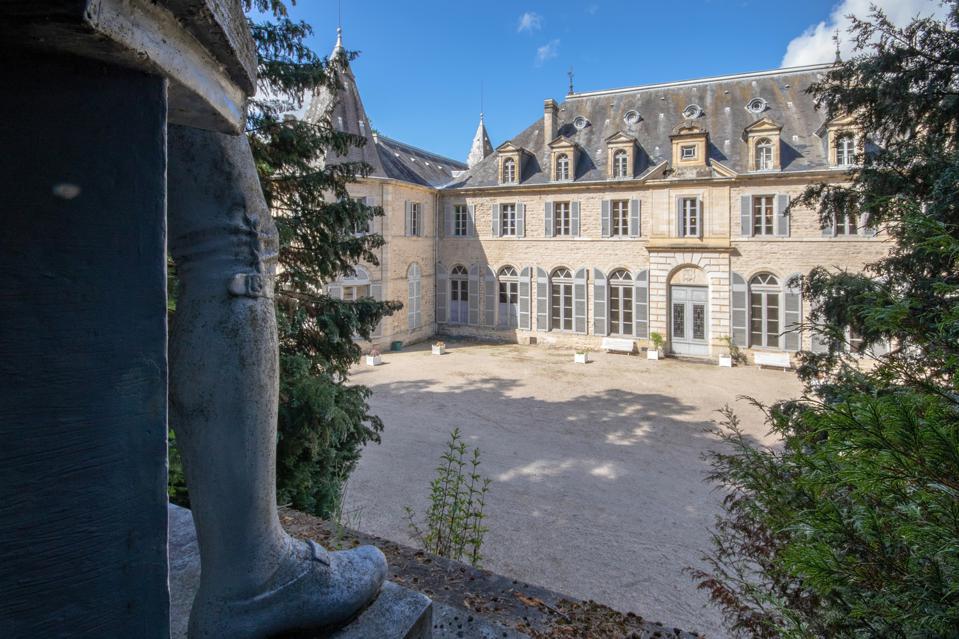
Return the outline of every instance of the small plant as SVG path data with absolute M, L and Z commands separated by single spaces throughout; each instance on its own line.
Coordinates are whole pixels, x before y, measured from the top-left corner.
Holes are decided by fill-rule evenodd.
M 368 355 L 371 357 L 377 357 L 381 356 L 381 352 L 376 348 L 372 348 L 369 352 Z
M 348 510 L 346 506 L 349 483 L 349 474 L 344 472 L 337 475 L 342 483 L 342 487 L 332 499 L 332 511 L 329 519 L 333 533 L 329 541 L 329 547 L 334 550 L 345 550 L 351 547 L 347 539 L 348 533 L 352 530 L 357 530 L 361 527 L 362 508 L 358 507 Z
M 738 346 L 738 345 L 734 343 L 731 337 L 727 335 L 722 338 L 723 342 L 724 342 L 734 365 L 746 365 L 748 362 L 746 356 Z
M 487 529 L 483 524 L 485 517 L 485 501 L 491 480 L 482 476 L 477 472 L 480 461 L 480 451 L 476 447 L 469 453 L 458 428 L 452 432 L 430 488 L 430 502 L 422 526 L 416 523 L 415 513 L 409 505 L 405 507 L 410 533 L 426 552 L 457 561 L 464 561 L 478 567 L 482 558 L 480 552 Z
M 446 346 L 445 342 L 441 341 L 438 341 L 434 343 L 434 346 L 438 348 L 445 348 Z
M 587 355 L 590 351 L 587 349 L 579 349 L 574 352 L 578 355 Z
M 654 348 L 658 351 L 662 351 L 665 345 L 665 340 L 662 334 L 655 332 L 650 333 L 650 338 L 653 344 Z

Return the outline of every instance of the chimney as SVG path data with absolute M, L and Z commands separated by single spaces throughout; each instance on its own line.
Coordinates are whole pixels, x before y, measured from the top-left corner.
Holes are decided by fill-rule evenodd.
M 545 141 L 547 144 L 557 137 L 558 123 L 558 104 L 551 98 L 544 101 L 544 129 Z

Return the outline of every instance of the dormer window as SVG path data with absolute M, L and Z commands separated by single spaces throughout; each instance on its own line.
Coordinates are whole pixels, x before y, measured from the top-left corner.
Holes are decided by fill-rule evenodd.
M 556 163 L 556 180 L 570 180 L 570 162 L 569 155 L 565 153 L 562 153 L 557 156 Z
M 614 176 L 618 178 L 624 178 L 628 176 L 628 153 L 624 150 L 620 149 L 614 153 Z
M 842 133 L 837 137 L 836 144 L 836 166 L 851 166 L 854 162 L 854 152 L 855 148 L 854 137 L 851 133 Z
M 680 147 L 680 160 L 692 160 L 696 159 L 696 145 L 684 145 Z
M 773 142 L 768 138 L 761 138 L 756 143 L 755 156 L 756 166 L 756 170 L 765 171 L 774 169 Z
M 503 182 L 506 183 L 511 184 L 516 182 L 516 161 L 512 158 L 508 158 L 504 160 L 503 167 Z

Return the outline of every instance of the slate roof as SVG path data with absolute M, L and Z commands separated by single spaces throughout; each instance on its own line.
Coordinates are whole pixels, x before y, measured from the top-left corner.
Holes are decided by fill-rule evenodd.
M 373 132 L 359 93 L 356 80 L 348 61 L 341 72 L 342 89 L 337 95 L 331 116 L 333 128 L 366 138 L 366 144 L 360 147 L 351 147 L 345 155 L 328 154 L 327 163 L 363 162 L 372 167 L 370 177 L 390 178 L 424 186 L 438 187 L 448 183 L 453 179 L 453 173 L 467 169 L 467 164 L 425 151 Z M 313 96 L 305 117 L 307 121 L 315 122 L 322 118 L 331 99 L 328 92 L 323 91 Z M 334 60 L 342 50 L 342 38 L 339 32 L 337 42 L 331 56 Z
M 569 95 L 560 106 L 557 133 L 578 145 L 580 150 L 574 182 L 607 181 L 607 158 L 606 139 L 619 132 L 636 138 L 639 149 L 635 174 L 639 180 L 659 163 L 672 161 L 670 136 L 677 125 L 684 122 L 683 110 L 689 105 L 699 105 L 704 113 L 690 122 L 706 129 L 709 135 L 708 158 L 740 173 L 748 173 L 748 151 L 742 135 L 746 127 L 766 116 L 781 126 L 781 164 L 783 173 L 829 168 L 826 141 L 815 134 L 826 118 L 815 109 L 812 96 L 805 93 L 806 88 L 822 76 L 831 65 L 815 65 L 804 67 Z M 544 127 L 542 118 L 511 140 L 514 145 L 524 148 L 531 154 L 526 160 L 520 185 L 549 184 L 549 140 L 544 140 Z M 471 188 L 498 185 L 498 153 L 494 153 L 449 184 L 445 188 Z M 768 104 L 763 112 L 753 113 L 746 109 L 747 102 L 758 96 Z M 630 110 L 638 111 L 641 119 L 636 124 L 627 124 L 623 117 Z M 573 123 L 577 116 L 585 117 L 590 124 L 579 131 Z

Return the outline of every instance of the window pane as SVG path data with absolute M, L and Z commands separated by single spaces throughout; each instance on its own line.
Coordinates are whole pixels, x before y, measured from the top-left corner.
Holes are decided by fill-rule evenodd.
M 673 337 L 681 339 L 685 338 L 685 304 L 681 303 L 673 304 Z
M 701 304 L 693 304 L 693 339 L 705 340 L 705 305 Z

